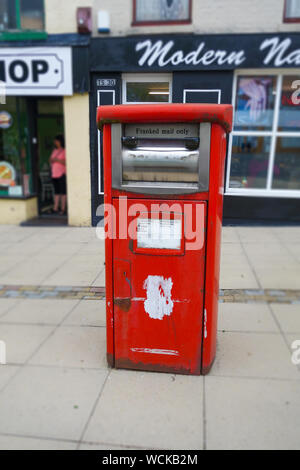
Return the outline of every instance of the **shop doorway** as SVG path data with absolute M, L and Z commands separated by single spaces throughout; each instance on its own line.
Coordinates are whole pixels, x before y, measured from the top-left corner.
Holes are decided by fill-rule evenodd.
M 62 215 L 53 213 L 55 190 L 51 174 L 50 156 L 54 148 L 54 140 L 57 135 L 64 135 L 64 125 L 63 102 L 62 98 L 57 97 L 53 98 L 38 98 L 36 101 L 36 132 L 37 140 L 36 144 L 37 170 L 37 180 L 39 213 L 40 217 L 45 217 L 50 220 L 57 222 L 57 217 L 67 218 L 66 214 Z

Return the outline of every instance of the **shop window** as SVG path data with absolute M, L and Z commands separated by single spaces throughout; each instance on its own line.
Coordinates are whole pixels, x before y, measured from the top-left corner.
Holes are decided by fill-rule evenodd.
M 271 75 L 237 75 L 235 85 L 235 105 L 234 127 L 230 142 L 230 152 L 228 160 L 229 169 L 227 173 L 226 192 L 232 194 L 246 195 L 287 196 L 300 196 L 300 75 L 275 73 Z
M 264 188 L 266 185 L 267 172 L 270 148 L 270 137 L 246 136 L 234 136 L 233 140 L 230 187 Z
M 25 33 L 34 39 L 34 33 L 44 33 L 44 0 L 1 0 L 0 5 L 0 39 L 18 39 L 23 37 Z
M 259 77 L 252 77 L 243 76 L 238 77 L 237 88 L 237 96 L 235 110 L 235 130 L 253 130 L 266 130 L 272 128 L 276 85 L 276 77 L 265 76 Z
M 185 24 L 191 22 L 191 0 L 133 0 L 133 25 L 177 24 Z
M 285 0 L 284 15 L 284 22 L 300 22 L 300 0 Z
M 0 196 L 13 197 L 25 197 L 30 196 L 33 192 L 33 179 L 31 153 L 29 134 L 27 103 L 25 98 L 13 97 L 6 97 L 6 105 L 1 105 L 0 112 Z
M 171 76 L 165 75 L 152 75 L 152 76 L 145 74 L 138 75 L 137 73 L 133 75 L 123 75 L 123 103 L 167 103 L 171 101 Z

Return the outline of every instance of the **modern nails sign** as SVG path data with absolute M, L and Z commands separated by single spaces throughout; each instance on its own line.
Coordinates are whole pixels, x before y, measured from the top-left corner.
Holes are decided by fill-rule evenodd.
M 137 43 L 135 48 L 137 52 L 142 51 L 142 54 L 138 62 L 140 66 L 149 65 L 147 66 L 157 65 L 160 67 L 171 65 L 175 66 L 180 64 L 191 65 L 201 65 L 208 66 L 215 64 L 219 66 L 226 65 L 231 65 L 240 66 L 247 60 L 246 51 L 243 49 L 233 50 L 207 49 L 205 42 L 203 40 L 197 48 L 186 54 L 181 50 L 176 49 L 175 42 L 171 40 L 165 43 L 160 40 L 153 42 L 149 39 Z M 275 37 L 266 39 L 260 44 L 259 51 L 265 51 L 265 56 L 263 59 L 263 66 L 272 65 L 276 67 L 291 65 L 300 65 L 300 49 L 289 51 L 292 41 L 289 37 L 281 41 L 279 37 Z
M 0 79 L 6 84 L 6 95 L 72 95 L 73 91 L 72 78 L 72 65 L 71 48 L 67 47 L 47 48 L 49 47 L 41 47 L 39 48 L 0 48 Z
M 300 35 L 296 33 L 282 33 L 272 34 L 228 34 L 216 35 L 176 34 L 152 35 L 91 39 L 91 71 L 107 72 L 122 71 L 138 72 L 143 71 L 178 71 L 201 70 L 233 70 L 239 68 L 295 68 L 300 67 Z

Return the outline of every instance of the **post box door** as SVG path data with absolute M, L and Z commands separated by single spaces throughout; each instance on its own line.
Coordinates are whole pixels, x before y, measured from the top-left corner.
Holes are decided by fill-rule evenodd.
M 203 318 L 203 304 L 205 253 L 205 232 L 206 202 L 143 200 L 127 199 L 129 215 L 128 223 L 131 233 L 136 233 L 136 239 L 116 237 L 113 241 L 113 274 L 115 365 L 118 367 L 200 374 Z M 117 233 L 120 229 L 119 216 L 125 213 L 119 206 L 121 201 L 114 199 Z M 134 210 L 141 208 L 141 202 L 146 209 L 136 215 Z

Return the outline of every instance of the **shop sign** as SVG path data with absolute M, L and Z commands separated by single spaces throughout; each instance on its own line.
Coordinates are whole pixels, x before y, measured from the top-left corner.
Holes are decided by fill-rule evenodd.
M 138 42 L 135 49 L 142 52 L 141 56 L 138 61 L 139 66 L 143 66 L 146 62 L 148 66 L 155 65 L 162 67 L 166 66 L 170 64 L 175 66 L 181 64 L 197 66 L 201 64 L 205 66 L 209 66 L 214 64 L 219 66 L 228 65 L 240 66 L 247 61 L 247 50 L 237 48 L 236 50 L 223 48 L 213 49 L 207 47 L 205 41 L 201 41 L 197 48 L 187 53 L 180 49 L 176 48 L 176 43 L 172 40 L 165 42 L 160 40 L 153 42 L 149 39 L 144 41 Z M 269 65 L 277 67 L 286 66 L 300 66 L 300 48 L 290 51 L 292 40 L 288 38 L 281 40 L 277 37 L 272 38 L 263 40 L 259 45 L 257 52 L 263 51 L 262 60 L 262 65 L 267 66 Z
M 72 52 L 70 47 L 57 47 L 55 48 L 43 47 L 37 48 L 0 48 L 0 78 L 5 84 L 7 95 L 72 95 L 73 91 L 72 74 Z
M 168 71 L 191 70 L 233 70 L 239 68 L 282 68 L 287 67 L 292 68 L 300 66 L 300 35 L 296 33 L 284 33 L 272 34 L 226 34 L 196 35 L 192 34 L 174 35 L 148 35 L 123 38 L 92 38 L 91 43 L 91 67 L 93 71 Z

